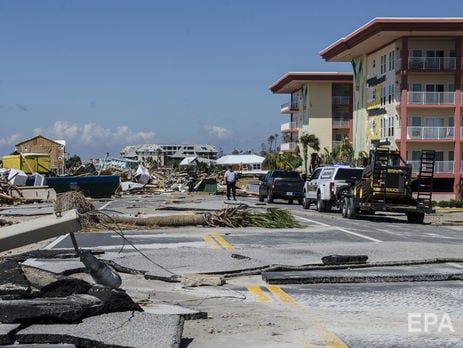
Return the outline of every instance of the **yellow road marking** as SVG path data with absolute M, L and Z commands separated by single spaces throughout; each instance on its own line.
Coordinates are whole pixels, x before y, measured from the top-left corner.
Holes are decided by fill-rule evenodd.
M 211 247 L 215 249 L 221 249 L 219 245 L 217 245 L 217 244 L 208 234 L 204 234 L 203 237 L 203 238 L 209 245 Z
M 234 250 L 234 247 L 231 245 L 217 233 L 215 232 L 211 233 L 211 234 L 220 245 L 224 248 L 229 251 Z
M 310 322 L 310 327 L 316 331 L 327 347 L 334 348 L 347 348 L 347 345 L 343 342 L 332 332 L 328 329 L 307 309 L 302 306 L 293 298 L 278 286 L 269 285 L 267 288 L 279 301 L 302 312 Z M 258 302 L 265 302 L 270 300 L 266 294 L 262 290 L 259 286 L 247 286 L 248 290 L 253 294 Z M 312 347 L 312 344 L 310 340 L 305 340 L 300 347 L 307 348 Z M 260 296 L 267 298 L 265 301 L 259 300 Z
M 281 288 L 277 286 L 273 286 L 269 285 L 268 287 L 267 285 L 268 290 L 282 302 L 285 303 L 292 303 L 296 301 L 290 296 L 284 292 Z
M 270 301 L 270 297 L 265 294 L 262 289 L 258 286 L 247 286 L 248 291 L 255 297 L 258 302 L 266 302 Z

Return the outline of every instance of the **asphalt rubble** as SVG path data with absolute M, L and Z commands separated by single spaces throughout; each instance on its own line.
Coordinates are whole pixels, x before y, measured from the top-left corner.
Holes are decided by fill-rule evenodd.
M 0 345 L 8 347 L 178 347 L 187 345 L 182 336 L 184 320 L 206 319 L 209 314 L 172 303 L 164 303 L 149 309 L 142 303 L 136 303 L 124 288 L 125 282 L 117 289 L 97 284 L 69 243 L 64 249 L 36 249 L 19 252 L 5 253 L 0 258 Z M 462 268 L 449 266 L 448 262 L 461 264 L 463 260 L 442 258 L 401 261 L 368 261 L 368 256 L 347 251 L 346 255 L 329 255 L 329 250 L 322 250 L 309 264 L 297 259 L 290 265 L 280 262 L 288 258 L 284 255 L 267 257 L 254 250 L 226 251 L 182 247 L 176 249 L 175 255 L 168 249 L 157 249 L 140 253 L 135 251 L 120 253 L 91 250 L 93 254 L 108 265 L 125 279 L 125 275 L 138 276 L 142 279 L 178 283 L 182 286 L 221 286 L 226 278 L 242 275 L 262 275 L 262 279 L 269 284 L 327 283 L 446 280 L 463 280 Z M 223 199 L 214 200 L 198 197 L 190 203 L 181 204 L 184 210 L 214 211 L 223 207 Z M 13 216 L 17 214 L 41 214 L 47 215 L 54 211 L 48 207 L 43 208 L 18 206 L 0 211 L 0 216 Z M 455 212 L 444 217 L 440 214 L 439 225 L 463 225 L 463 212 Z M 165 215 L 168 209 L 165 205 L 158 211 Z M 163 260 L 162 266 L 152 260 Z M 179 211 L 178 207 L 173 206 L 172 211 Z

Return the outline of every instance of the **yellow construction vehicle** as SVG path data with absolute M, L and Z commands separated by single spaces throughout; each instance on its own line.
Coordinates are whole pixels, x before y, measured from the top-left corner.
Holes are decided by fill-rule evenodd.
M 413 187 L 417 188 L 417 192 L 412 191 L 412 166 L 406 163 L 402 158 L 399 151 L 379 147 L 370 151 L 368 164 L 363 171 L 361 180 L 354 181 L 344 188 L 341 209 L 344 218 L 355 218 L 357 214 L 373 214 L 377 211 L 396 212 L 405 213 L 409 222 L 414 223 L 423 223 L 425 214 L 433 212 L 431 202 L 434 171 L 435 151 L 431 150 L 422 150 L 421 155 L 419 173 L 416 179 L 417 183 Z

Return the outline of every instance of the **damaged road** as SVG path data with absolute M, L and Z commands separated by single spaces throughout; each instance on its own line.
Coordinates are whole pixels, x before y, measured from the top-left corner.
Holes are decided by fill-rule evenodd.
M 427 224 L 418 227 L 398 221 L 376 222 L 362 221 L 359 227 L 341 225 L 345 220 L 304 210 L 299 206 L 276 204 L 278 208 L 290 209 L 304 226 L 296 229 L 230 228 L 210 228 L 195 226 L 123 231 L 126 240 L 109 228 L 105 231 L 75 233 L 79 247 L 89 251 L 115 269 L 123 281 L 117 290 L 96 284 L 75 253 L 71 238 L 66 233 L 61 237 L 49 239 L 42 248 L 20 253 L 5 254 L 1 259 L 0 343 L 19 346 L 31 343 L 67 344 L 79 347 L 235 347 L 243 343 L 250 347 L 343 346 L 367 347 L 382 346 L 443 347 L 457 344 L 462 341 L 463 313 L 461 306 L 463 263 L 461 259 L 463 244 L 461 230 Z M 94 202 L 104 212 L 116 211 L 127 216 L 148 216 L 218 210 L 229 205 L 219 197 L 159 197 L 133 196 L 111 202 Z M 409 330 L 409 313 L 433 313 L 441 319 L 447 313 L 454 331 L 448 324 L 444 331 L 415 332 Z M 366 262 L 358 265 L 327 265 L 322 263 L 323 256 L 336 255 L 368 255 Z M 242 198 L 241 202 L 257 209 L 263 208 L 256 200 Z M 127 240 L 137 247 L 136 251 Z

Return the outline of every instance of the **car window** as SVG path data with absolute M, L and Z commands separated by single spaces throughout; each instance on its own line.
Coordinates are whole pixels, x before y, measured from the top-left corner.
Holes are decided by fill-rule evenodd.
M 322 168 L 320 168 L 316 170 L 312 175 L 310 179 L 311 180 L 319 179 L 317 178 L 319 177 L 322 170 Z
M 360 180 L 362 176 L 363 169 L 343 168 L 339 168 L 336 174 L 335 179 L 336 180 L 346 180 L 350 179 L 355 180 Z
M 325 168 L 325 169 L 322 174 L 320 178 L 321 179 L 329 179 L 333 176 L 335 169 L 333 168 Z

